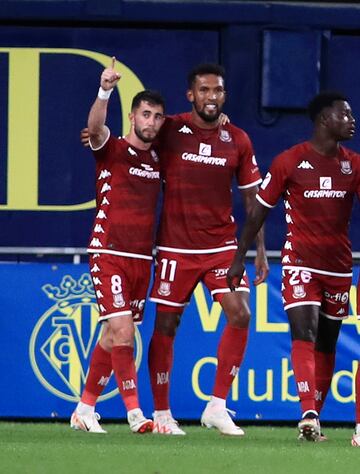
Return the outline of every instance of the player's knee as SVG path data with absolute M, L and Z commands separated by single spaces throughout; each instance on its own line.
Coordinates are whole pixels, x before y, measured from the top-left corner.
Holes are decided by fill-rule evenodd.
M 240 328 L 243 328 L 248 327 L 250 320 L 250 313 L 249 309 L 243 306 L 239 306 L 231 309 L 226 312 L 227 318 L 228 323 L 232 326 Z
M 174 313 L 162 312 L 158 312 L 156 317 L 155 324 L 155 330 L 160 334 L 173 337 L 176 333 L 178 327 L 180 323 L 181 315 Z
M 113 339 L 112 332 L 108 323 L 104 322 L 99 342 L 101 347 L 108 352 L 112 352 L 111 351 L 113 344 Z
M 126 325 L 115 325 L 111 328 L 112 338 L 112 343 L 114 346 L 121 345 L 127 345 L 132 346 L 134 345 L 135 329 L 133 324 L 130 324 Z
M 307 328 L 295 327 L 297 328 L 292 328 L 292 339 L 295 340 L 300 340 L 310 342 L 314 342 L 315 344 L 316 338 L 316 331 L 315 329 L 306 327 Z

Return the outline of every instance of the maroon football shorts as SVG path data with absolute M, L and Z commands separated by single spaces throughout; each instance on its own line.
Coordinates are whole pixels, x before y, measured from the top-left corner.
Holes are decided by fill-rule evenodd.
M 231 249 L 229 250 L 215 253 L 199 254 L 188 254 L 172 252 L 161 250 L 157 253 L 156 262 L 154 283 L 152 288 L 150 300 L 161 305 L 162 310 L 174 312 L 175 307 L 177 312 L 182 312 L 185 305 L 187 305 L 195 288 L 200 281 L 203 282 L 210 292 L 214 300 L 220 302 L 224 294 L 230 292 L 226 282 L 226 275 L 235 254 L 235 250 Z M 249 292 L 249 284 L 247 275 L 245 273 L 240 285 L 235 291 L 242 291 Z M 164 304 L 166 308 L 162 307 Z
M 101 254 L 89 254 L 89 264 L 97 301 L 99 308 L 99 321 L 107 320 L 111 318 L 132 314 L 134 323 L 139 324 L 142 322 L 145 302 L 150 278 L 152 261 L 138 258 L 133 258 L 101 253 Z
M 320 313 L 330 319 L 347 319 L 349 312 L 349 294 L 352 281 L 352 278 L 347 276 L 343 277 L 319 274 L 313 271 L 294 268 L 283 270 L 282 275 L 282 292 L 284 308 L 286 310 L 299 306 L 306 305 L 313 305 L 320 306 Z

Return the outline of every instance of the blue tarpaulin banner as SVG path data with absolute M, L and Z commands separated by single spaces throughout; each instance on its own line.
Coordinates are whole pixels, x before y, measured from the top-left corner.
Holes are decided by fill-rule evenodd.
M 16 264 L 4 263 L 0 265 L 1 307 L 0 356 L 1 390 L 0 417 L 53 417 L 66 418 L 70 416 L 83 388 L 91 354 L 101 329 L 97 321 L 97 307 L 87 265 L 30 263 Z M 234 381 L 227 404 L 229 408 L 236 410 L 238 420 L 296 420 L 300 414 L 290 359 L 290 339 L 288 323 L 282 307 L 280 292 L 281 269 L 279 264 L 272 264 L 270 275 L 266 283 L 251 289 L 252 320 L 247 352 L 239 374 Z M 174 416 L 183 419 L 198 420 L 211 392 L 215 373 L 217 344 L 225 322 L 220 306 L 212 301 L 205 288 L 199 284 L 182 318 L 175 344 L 174 368 L 171 380 L 171 400 Z M 355 285 L 351 292 L 351 316 L 344 322 L 338 345 L 336 367 L 331 389 L 322 414 L 322 420 L 343 421 L 354 421 L 354 377 L 359 351 L 359 337 L 360 325 L 355 316 Z M 153 408 L 147 366 L 147 352 L 155 315 L 155 305 L 147 302 L 144 324 L 136 330 L 136 363 L 138 370 L 141 405 L 146 415 L 151 415 Z M 103 418 L 124 418 L 126 413 L 112 376 L 96 408 Z M 254 268 L 249 264 L 248 271 L 251 279 L 254 275 Z

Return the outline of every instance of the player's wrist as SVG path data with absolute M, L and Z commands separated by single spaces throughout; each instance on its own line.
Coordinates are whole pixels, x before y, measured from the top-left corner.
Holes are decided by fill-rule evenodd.
M 103 89 L 101 85 L 99 88 L 97 97 L 102 100 L 107 100 L 109 99 L 112 92 L 113 92 L 113 88 L 108 90 Z

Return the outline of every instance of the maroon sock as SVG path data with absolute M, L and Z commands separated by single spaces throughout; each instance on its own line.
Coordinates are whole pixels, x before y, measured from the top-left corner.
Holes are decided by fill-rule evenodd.
M 134 356 L 134 351 L 133 347 L 127 346 L 114 346 L 112 350 L 112 363 L 118 387 L 127 411 L 134 409 L 139 407 L 137 384 L 137 377 Z
M 300 400 L 302 411 L 303 413 L 309 410 L 316 411 L 315 402 L 315 351 L 314 346 L 316 345 L 312 342 L 298 340 L 294 340 L 292 344 L 291 359 L 298 393 Z
M 155 410 L 165 410 L 169 409 L 169 382 L 173 361 L 173 350 L 174 336 L 169 336 L 163 335 L 156 331 L 154 331 L 149 348 L 148 361 L 151 385 L 154 401 L 154 406 Z
M 111 353 L 104 350 L 98 342 L 93 352 L 87 377 L 85 386 L 81 398 L 81 402 L 93 406 L 95 406 L 97 400 L 107 384 L 111 375 L 112 369 Z
M 214 396 L 219 398 L 226 399 L 234 378 L 237 374 L 243 358 L 246 347 L 248 332 L 248 328 L 237 328 L 227 324 L 225 327 L 219 343 L 217 356 L 218 362 L 213 393 Z
M 328 353 L 320 352 L 315 350 L 315 372 L 316 376 L 315 397 L 315 403 L 316 411 L 320 414 L 322 408 L 326 398 L 328 392 L 331 385 L 335 364 L 335 353 Z

